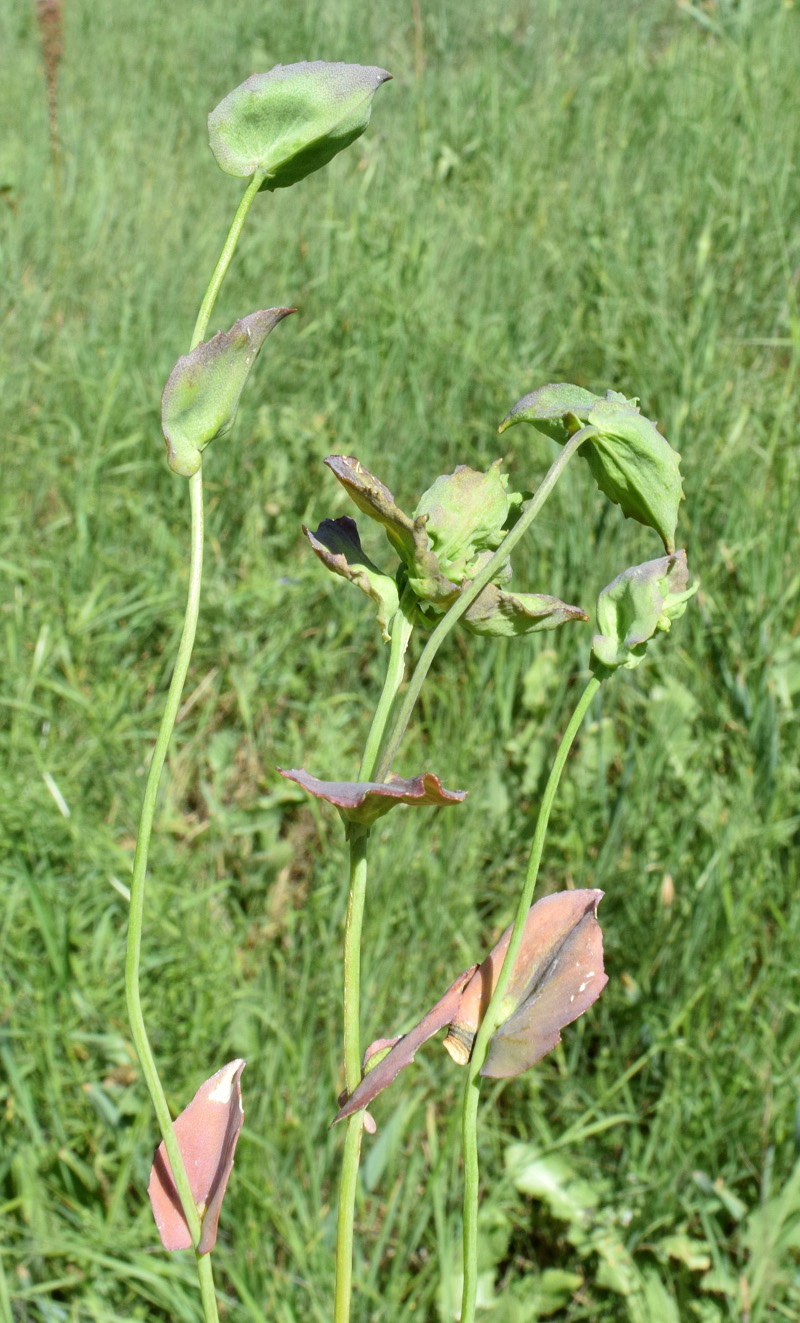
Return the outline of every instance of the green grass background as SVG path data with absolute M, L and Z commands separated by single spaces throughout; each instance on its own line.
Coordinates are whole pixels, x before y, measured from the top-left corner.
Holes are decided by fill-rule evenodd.
M 800 11 L 790 3 L 561 0 L 421 0 L 98 4 L 66 0 L 66 49 L 60 80 L 62 191 L 50 165 L 41 61 L 32 3 L 0 4 L 0 243 L 2 251 L 0 554 L 0 1263 L 1 1320 L 199 1319 L 192 1261 L 159 1252 L 144 1187 L 157 1135 L 125 1021 L 123 978 L 127 884 L 145 770 L 174 656 L 186 583 L 187 490 L 165 466 L 158 418 L 161 387 L 188 335 L 241 186 L 218 172 L 205 144 L 206 113 L 251 71 L 308 57 L 379 63 L 395 75 L 376 95 L 371 128 L 347 153 L 294 189 L 259 197 L 215 312 L 214 327 L 274 303 L 301 309 L 269 338 L 230 439 L 207 452 L 207 582 L 197 645 L 161 800 L 145 919 L 145 1011 L 171 1103 L 177 1111 L 224 1060 L 245 1055 L 246 1118 L 214 1262 L 227 1320 L 329 1320 L 339 1132 L 327 1130 L 340 1084 L 340 973 L 346 866 L 339 820 L 275 776 L 275 764 L 346 777 L 355 773 L 384 657 L 367 600 L 325 573 L 301 538 L 299 525 L 346 512 L 346 498 L 321 463 L 327 453 L 355 453 L 410 507 L 438 473 L 505 455 L 515 485 L 533 486 L 554 457 L 553 444 L 523 426 L 498 439 L 495 426 L 522 393 L 553 379 L 638 395 L 682 455 L 687 495 L 678 532 L 702 592 L 641 668 L 610 682 L 577 743 L 554 812 L 541 886 L 600 886 L 610 986 L 534 1072 L 485 1092 L 482 1131 L 484 1288 L 495 1320 L 788 1320 L 800 1311 L 798 740 L 800 599 L 797 424 L 800 341 Z M 484 952 L 511 915 L 550 758 L 587 668 L 590 626 L 521 641 L 452 637 L 440 656 L 397 766 L 470 789 L 469 806 L 437 814 L 398 810 L 376 828 L 365 937 L 364 1038 L 407 1028 L 467 962 Z M 453 1319 L 460 1213 L 456 1068 L 435 1043 L 375 1106 L 378 1134 L 367 1141 L 358 1216 L 356 1320 Z M 584 464 L 572 466 L 516 560 L 515 583 L 585 604 L 624 566 L 659 554 L 656 537 L 600 500 Z M 556 1190 L 540 1203 L 515 1184 L 510 1144 L 536 1145 Z

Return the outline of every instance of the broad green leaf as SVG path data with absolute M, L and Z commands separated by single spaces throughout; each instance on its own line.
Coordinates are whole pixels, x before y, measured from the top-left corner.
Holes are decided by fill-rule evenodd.
M 604 399 L 568 382 L 545 385 L 524 397 L 513 408 L 500 426 L 500 432 L 517 422 L 525 421 L 563 445 L 580 427 L 588 425 L 597 429 L 597 435 L 585 441 L 581 450 L 601 491 L 622 509 L 624 515 L 655 529 L 661 537 L 668 552 L 673 552 L 679 504 L 683 496 L 680 471 L 680 456 L 659 432 L 654 424 L 640 413 L 637 399 L 627 399 L 618 392 L 608 391 Z
M 564 623 L 572 621 L 587 621 L 589 617 L 580 607 L 568 605 L 554 597 L 540 594 L 511 594 L 491 583 L 484 589 L 462 617 L 463 625 L 471 632 L 478 635 L 497 637 L 514 637 L 556 628 Z
M 362 134 L 369 122 L 372 98 L 378 87 L 392 76 L 380 67 L 313 61 L 275 67 L 267 73 L 254 74 L 223 99 L 209 115 L 209 145 L 222 171 L 241 178 L 263 173 L 265 177 L 261 188 L 271 191 L 280 187 L 287 187 L 326 164 L 331 158 Z
M 169 468 L 183 476 L 192 476 L 201 466 L 203 449 L 213 440 L 228 433 L 234 423 L 241 395 L 252 367 L 267 336 L 277 323 L 294 310 L 285 308 L 275 308 L 256 312 L 236 322 L 228 333 L 220 332 L 209 341 L 200 343 L 189 354 L 179 358 L 166 383 L 162 398 L 162 426 L 167 447 Z
M 554 1217 L 583 1228 L 590 1223 L 596 1208 L 602 1202 L 604 1191 L 577 1175 L 566 1159 L 560 1154 L 543 1155 L 533 1143 L 513 1143 L 505 1151 L 506 1172 L 517 1189 L 542 1201 Z
M 624 515 L 656 530 L 661 537 L 667 552 L 673 553 L 679 505 L 683 497 L 680 469 L 680 456 L 657 430 L 656 426 L 629 403 L 613 402 L 607 399 L 594 405 L 589 414 L 587 423 L 598 428 L 598 437 L 584 444 L 582 451 L 602 492 L 621 507 Z

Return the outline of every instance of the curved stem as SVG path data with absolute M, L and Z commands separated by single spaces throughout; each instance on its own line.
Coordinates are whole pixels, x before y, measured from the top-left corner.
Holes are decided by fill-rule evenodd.
M 210 1256 L 197 1251 L 201 1236 L 201 1223 L 144 1022 L 139 985 L 147 858 L 154 820 L 159 783 L 190 662 L 198 621 L 202 576 L 204 519 L 203 514 L 202 468 L 189 479 L 191 522 L 189 583 L 184 622 L 174 670 L 147 777 L 141 812 L 131 884 L 126 969 L 126 996 L 132 1036 L 159 1125 L 173 1177 L 196 1254 L 204 1323 L 219 1323 Z M 189 350 L 195 348 L 205 334 L 214 304 L 233 254 L 247 214 L 264 176 L 256 174 L 243 194 L 199 311 Z
M 353 826 L 350 836 L 350 885 L 344 945 L 344 1052 L 345 1088 L 351 1094 L 361 1080 L 360 1020 L 360 943 L 366 890 L 368 830 Z M 352 1285 L 353 1223 L 363 1120 L 360 1112 L 348 1118 L 340 1186 L 337 1226 L 336 1270 L 334 1323 L 348 1323 Z
M 377 767 L 375 780 L 384 780 L 398 749 L 425 678 L 439 648 L 456 623 L 491 580 L 499 564 L 507 558 L 534 521 L 567 464 L 583 443 L 598 433 L 596 427 L 588 426 L 578 431 L 564 446 L 521 516 L 482 570 L 438 623 L 421 654 Z
M 146 870 L 159 782 L 187 673 L 195 636 L 200 603 L 203 551 L 203 517 L 202 470 L 189 479 L 191 506 L 191 549 L 188 593 L 184 623 L 174 670 L 148 773 L 144 794 L 131 882 L 126 970 L 126 995 L 132 1035 L 166 1148 L 171 1169 L 194 1244 L 199 1244 L 201 1230 L 200 1221 L 175 1135 L 171 1117 L 145 1027 L 141 1003 L 139 982 Z
M 234 252 L 250 206 L 264 179 L 264 173 L 260 172 L 253 176 L 239 203 L 226 239 L 199 310 L 192 338 L 190 349 L 194 349 L 204 337 L 217 296 Z
M 462 1112 L 462 1143 L 464 1163 L 463 1253 L 464 1265 L 461 1323 L 474 1323 L 477 1292 L 478 1205 L 479 1173 L 477 1138 L 477 1115 L 480 1086 L 480 1071 L 485 1061 L 490 1040 L 495 1030 L 500 1007 L 522 942 L 525 923 L 536 884 L 550 814 L 556 791 L 574 738 L 602 681 L 594 675 L 588 683 L 574 711 L 562 738 L 545 789 L 539 811 L 525 880 L 518 904 L 511 936 L 496 986 L 475 1040 L 468 1068 Z

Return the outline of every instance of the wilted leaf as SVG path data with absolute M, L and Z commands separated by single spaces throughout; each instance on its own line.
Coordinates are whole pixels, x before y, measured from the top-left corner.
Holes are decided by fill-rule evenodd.
M 430 544 L 444 575 L 454 583 L 474 577 L 476 557 L 486 550 L 495 551 L 505 535 L 504 528 L 512 504 L 507 491 L 508 477 L 501 473 L 499 459 L 484 473 L 462 465 L 457 466 L 453 473 L 440 476 L 422 496 L 415 511 L 415 520 L 423 516 Z
M 481 1075 L 497 1078 L 515 1076 L 528 1068 L 560 1042 L 560 1029 L 577 1018 L 596 1000 L 607 981 L 603 965 L 602 935 L 595 913 L 603 893 L 595 889 L 560 892 L 540 899 L 529 911 L 520 948 L 501 1008 L 501 1020 L 492 1037 Z M 473 1042 L 497 982 L 511 935 L 510 926 L 476 973 L 463 995 L 444 1045 L 456 1061 L 465 1062 L 471 1054 Z
M 582 388 L 565 383 L 543 386 L 518 402 L 500 426 L 501 432 L 518 421 L 526 421 L 563 445 L 581 426 L 588 425 L 597 429 L 597 434 L 585 441 L 580 452 L 589 465 L 599 489 L 623 510 L 623 514 L 657 530 L 670 554 L 674 550 L 674 537 L 682 491 L 679 455 L 658 431 L 655 424 L 641 414 L 636 399 L 627 399 L 618 392 L 608 391 L 604 400 Z
M 267 73 L 254 74 L 222 100 L 208 117 L 210 147 L 222 171 L 237 177 L 249 177 L 260 171 L 266 175 L 261 189 L 271 190 L 291 185 L 322 166 L 363 132 L 369 123 L 372 98 L 378 87 L 392 76 L 379 67 L 316 61 L 276 66 Z
M 220 1209 L 234 1161 L 234 1154 L 244 1115 L 241 1098 L 240 1077 L 246 1063 L 240 1058 L 229 1063 L 204 1083 L 189 1104 L 174 1121 L 174 1129 L 202 1226 L 199 1252 L 205 1254 L 212 1249 L 216 1241 Z M 148 1191 L 162 1244 L 167 1251 L 188 1248 L 192 1245 L 190 1232 L 183 1213 L 163 1141 L 157 1150 L 151 1171 Z
M 369 559 L 363 551 L 355 522 L 348 515 L 335 519 L 324 519 L 314 534 L 304 525 L 303 531 L 316 555 L 328 569 L 351 582 L 369 596 L 378 605 L 377 617 L 384 640 L 389 641 L 389 623 L 399 608 L 399 597 L 396 582 L 392 577 L 381 572 Z
M 658 431 L 654 423 L 646 418 L 631 403 L 606 400 L 596 403 L 589 414 L 588 424 L 598 428 L 599 436 L 587 442 L 580 450 L 591 468 L 599 489 L 621 508 L 624 515 L 656 530 L 662 538 L 666 551 L 673 553 L 679 505 L 683 497 L 680 469 L 680 456 Z
M 597 890 L 576 890 L 545 897 L 530 908 L 522 944 L 501 1010 L 505 1018 L 493 1035 L 482 1074 L 498 1078 L 519 1074 L 559 1042 L 561 1028 L 578 1017 L 595 1000 L 607 981 L 602 964 L 602 936 L 595 913 L 603 893 Z M 454 1060 L 463 1065 L 469 1060 L 476 1034 L 494 990 L 511 935 L 509 928 L 480 967 L 460 976 L 443 997 L 409 1034 L 399 1040 L 382 1061 L 367 1075 L 337 1115 L 336 1122 L 367 1105 L 409 1064 L 419 1046 L 445 1025 L 451 1026 L 444 1044 Z
M 228 433 L 234 423 L 241 395 L 252 367 L 267 336 L 277 323 L 295 309 L 275 308 L 255 312 L 236 322 L 228 333 L 220 332 L 209 341 L 200 343 L 189 354 L 179 358 L 166 383 L 162 398 L 162 426 L 167 446 L 169 467 L 176 473 L 189 478 L 201 467 L 203 449 L 213 440 Z
M 294 781 L 314 797 L 323 799 L 337 807 L 346 820 L 368 826 L 396 805 L 401 804 L 425 807 L 429 806 L 442 807 L 462 802 L 466 797 L 467 791 L 447 791 L 434 773 L 427 773 L 411 778 L 396 778 L 386 783 L 372 782 L 340 782 L 319 780 L 300 769 L 285 770 L 278 768 L 280 775 Z
M 591 409 L 602 398 L 585 389 L 568 383 L 551 383 L 535 390 L 518 401 L 497 429 L 502 433 L 509 427 L 520 421 L 529 422 L 539 430 L 561 444 L 565 443 L 573 432 L 585 422 Z M 570 418 L 578 420 L 572 424 L 567 423 Z
M 440 1030 L 449 1024 L 456 1010 L 462 991 L 477 968 L 473 966 L 458 977 L 440 1000 L 409 1033 L 395 1040 L 379 1039 L 368 1048 L 364 1060 L 365 1077 L 341 1107 L 332 1124 L 337 1123 L 365 1107 L 394 1080 L 400 1070 L 412 1063 L 420 1046 Z M 370 1067 L 370 1060 L 380 1053 L 385 1053 L 377 1063 Z M 391 1050 L 384 1052 L 389 1045 Z

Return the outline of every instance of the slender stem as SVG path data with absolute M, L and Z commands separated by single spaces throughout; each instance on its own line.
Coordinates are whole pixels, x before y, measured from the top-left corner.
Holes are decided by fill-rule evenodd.
M 216 298 L 230 263 L 251 204 L 263 181 L 265 175 L 261 172 L 254 175 L 240 201 L 225 242 L 199 310 L 191 342 L 192 350 L 202 340 L 206 332 Z
M 350 886 L 344 945 L 344 1052 L 345 1088 L 351 1094 L 361 1079 L 360 1022 L 360 942 L 366 890 L 368 829 L 353 827 L 350 836 Z M 337 1227 L 336 1268 L 334 1323 L 348 1323 L 351 1298 L 354 1212 L 363 1121 L 360 1111 L 348 1119 L 342 1164 Z
M 405 656 L 413 626 L 401 607 L 392 619 L 391 628 L 390 654 L 383 688 L 368 735 L 359 772 L 359 781 L 371 780 L 378 759 L 378 755 L 390 713 L 404 675 L 405 665 Z
M 500 1007 L 522 942 L 525 923 L 536 884 L 550 814 L 555 795 L 573 740 L 600 686 L 601 680 L 594 675 L 588 683 L 574 711 L 560 743 L 545 789 L 539 811 L 525 880 L 518 904 L 511 936 L 497 983 L 474 1043 L 465 1088 L 462 1115 L 462 1141 L 464 1164 L 463 1252 L 464 1266 L 461 1323 L 474 1323 L 477 1291 L 478 1210 L 479 1176 L 477 1137 L 477 1115 L 480 1087 L 480 1072 L 485 1061 L 491 1037 L 496 1027 Z
M 201 470 L 189 479 L 191 504 L 191 548 L 188 595 L 183 629 L 167 699 L 149 769 L 144 794 L 131 885 L 126 973 L 126 995 L 133 1039 L 152 1100 L 183 1209 L 194 1245 L 198 1245 L 201 1231 L 200 1221 L 175 1135 L 169 1110 L 145 1027 L 141 1004 L 139 980 L 147 858 L 152 831 L 159 782 L 187 673 L 194 641 L 199 610 L 203 552 L 203 511 Z
M 456 623 L 491 580 L 499 564 L 507 558 L 533 522 L 569 461 L 584 442 L 597 434 L 596 427 L 588 426 L 578 431 L 564 446 L 521 516 L 482 570 L 468 588 L 464 590 L 433 631 L 421 654 L 402 703 L 399 708 L 392 730 L 385 744 L 376 772 L 376 780 L 384 780 L 398 749 L 427 673 L 440 646 Z
M 184 622 L 174 669 L 147 777 L 141 812 L 131 885 L 126 970 L 126 995 L 132 1036 L 159 1125 L 173 1177 L 196 1254 L 202 1305 L 205 1323 L 219 1323 L 210 1256 L 197 1251 L 203 1230 L 144 1022 L 139 984 L 147 861 L 159 784 L 190 662 L 198 621 L 202 578 L 204 520 L 203 515 L 202 468 L 189 479 L 191 518 L 189 583 Z M 241 199 L 197 317 L 190 348 L 194 348 L 204 337 L 216 298 L 231 260 L 247 213 L 264 175 L 255 175 Z

